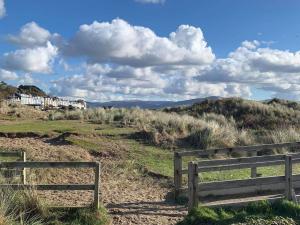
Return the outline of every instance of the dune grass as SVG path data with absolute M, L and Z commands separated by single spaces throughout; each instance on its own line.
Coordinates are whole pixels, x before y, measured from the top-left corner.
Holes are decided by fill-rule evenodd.
M 294 225 L 299 224 L 300 220 L 300 205 L 290 202 L 286 200 L 282 200 L 272 203 L 265 201 L 258 202 L 249 204 L 248 206 L 240 209 L 220 208 L 213 209 L 204 207 L 199 207 L 192 210 L 184 220 L 178 223 L 178 225 L 233 225 L 231 224 L 240 225 Z
M 173 177 L 173 152 L 146 142 L 133 136 L 139 129 L 132 127 L 121 127 L 117 124 L 93 124 L 87 121 L 67 120 L 48 121 L 30 120 L 29 121 L 15 122 L 9 122 L 0 126 L 0 132 L 16 133 L 23 132 L 31 132 L 38 133 L 41 135 L 58 135 L 65 132 L 71 132 L 79 135 L 65 138 L 71 144 L 77 145 L 91 151 L 99 152 L 108 150 L 103 143 L 114 142 L 120 141 L 128 151 L 124 152 L 121 151 L 117 154 L 122 154 L 126 159 L 134 161 L 137 167 L 141 168 L 143 170 L 171 178 Z M 201 175 L 202 181 L 207 181 L 224 180 L 249 178 L 250 174 L 250 169 L 243 169 L 241 170 L 227 171 L 203 173 Z M 262 176 L 270 176 L 282 174 L 284 169 L 282 165 L 275 167 L 266 167 L 258 168 L 258 173 L 262 173 Z M 184 158 L 183 166 L 187 167 L 187 163 L 192 160 L 197 160 L 194 158 Z M 300 173 L 300 166 L 294 165 L 294 173 Z

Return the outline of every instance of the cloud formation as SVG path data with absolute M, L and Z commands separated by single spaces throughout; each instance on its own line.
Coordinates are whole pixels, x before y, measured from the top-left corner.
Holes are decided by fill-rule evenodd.
M 179 26 L 177 30 L 169 35 L 169 37 L 159 37 L 149 28 L 138 26 L 133 26 L 121 19 L 114 19 L 111 23 L 105 22 L 95 22 L 89 25 L 82 25 L 72 40 L 64 47 L 64 53 L 70 56 L 85 56 L 89 62 L 98 63 L 104 63 L 111 62 L 119 64 L 141 67 L 163 65 L 201 65 L 211 63 L 215 57 L 210 47 L 208 47 L 200 28 L 196 28 L 192 26 L 184 25 Z
M 13 52 L 5 53 L 2 58 L 1 62 L 2 68 L 13 71 L 22 71 L 36 73 L 51 73 L 51 66 L 55 57 L 56 57 L 58 53 L 58 49 L 49 42 L 48 41 L 47 46 L 43 47 L 39 47 L 20 49 Z
M 156 72 L 153 67 L 142 68 L 138 68 L 127 66 L 114 66 L 106 64 L 94 64 L 92 65 L 88 64 L 82 74 L 70 76 L 54 81 L 53 93 L 63 96 L 70 96 L 90 99 L 100 99 L 104 101 L 120 99 L 161 99 L 169 99 L 171 100 L 186 99 L 201 97 L 212 95 L 217 96 L 244 96 L 249 97 L 251 93 L 248 87 L 244 84 L 232 83 L 224 83 L 216 84 L 208 82 L 200 82 L 194 79 L 180 75 L 171 75 L 167 73 L 164 74 Z
M 0 69 L 0 80 L 16 80 L 18 77 L 16 73 L 15 72 L 7 71 L 9 70 Z
M 7 39 L 12 43 L 13 43 L 22 47 L 29 47 L 42 46 L 46 46 L 48 41 L 50 41 L 50 40 L 52 36 L 49 31 L 41 27 L 36 23 L 34 22 L 30 22 L 21 27 L 20 31 L 18 35 L 8 35 Z
M 4 0 L 0 0 L 0 19 L 5 16 L 6 13 L 5 4 Z
M 293 52 L 274 49 L 267 47 L 260 47 L 260 43 L 256 41 L 251 42 L 247 41 L 242 43 L 242 45 L 234 51 L 229 54 L 227 58 L 221 59 L 217 59 L 214 63 L 210 65 L 208 69 L 200 72 L 197 78 L 198 81 L 206 81 L 214 83 L 225 82 L 235 82 L 245 84 L 254 87 L 254 86 L 263 90 L 271 92 L 276 97 L 286 97 L 288 93 L 290 99 L 299 99 L 300 83 L 300 51 Z
M 0 61 L 0 80 L 19 80 L 29 83 L 35 81 L 34 74 L 47 73 L 52 73 L 54 65 L 58 66 L 60 70 L 64 70 L 64 75 L 52 82 L 51 90 L 54 95 L 77 97 L 100 101 L 128 99 L 165 99 L 176 100 L 196 98 L 214 95 L 226 97 L 232 96 L 251 97 L 254 91 L 258 89 L 268 92 L 270 96 L 296 99 L 300 99 L 300 51 L 291 51 L 275 49 L 261 41 L 245 41 L 225 58 L 216 58 L 212 49 L 208 45 L 200 28 L 188 25 L 182 25 L 165 37 L 158 36 L 150 28 L 132 25 L 121 19 L 116 19 L 110 22 L 98 22 L 82 25 L 70 40 L 64 39 L 59 35 L 51 33 L 46 29 L 33 22 L 24 25 L 16 35 L 9 35 L 7 40 L 19 47 L 15 51 L 4 53 Z M 58 64 L 53 64 L 56 58 Z

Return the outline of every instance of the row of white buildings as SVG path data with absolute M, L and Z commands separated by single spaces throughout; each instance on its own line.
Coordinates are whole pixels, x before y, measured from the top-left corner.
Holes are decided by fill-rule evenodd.
M 77 101 L 71 100 L 63 99 L 55 97 L 46 97 L 34 96 L 23 94 L 15 94 L 15 95 L 9 98 L 8 101 L 10 103 L 18 103 L 23 105 L 27 105 L 37 107 L 44 108 L 42 109 L 49 108 L 70 108 L 86 109 L 87 107 L 86 102 L 82 100 L 75 100 Z

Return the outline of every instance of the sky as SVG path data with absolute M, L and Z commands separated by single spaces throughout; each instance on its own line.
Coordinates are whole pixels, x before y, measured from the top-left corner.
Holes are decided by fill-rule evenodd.
M 130 100 L 134 99 L 147 100 L 181 100 L 213 96 L 231 97 L 233 96 L 259 100 L 275 97 L 294 100 L 300 100 L 300 1 L 294 0 L 133 0 L 46 0 L 42 1 L 34 0 L 0 0 L 0 80 L 13 85 L 27 84 L 39 86 L 51 95 L 93 101 Z

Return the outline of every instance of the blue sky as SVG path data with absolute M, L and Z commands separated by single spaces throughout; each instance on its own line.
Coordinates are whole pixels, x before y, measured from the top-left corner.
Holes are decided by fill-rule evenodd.
M 101 101 L 128 99 L 163 99 L 178 100 L 215 95 L 227 97 L 232 96 L 259 99 L 278 97 L 298 100 L 300 96 L 300 57 L 299 46 L 300 38 L 299 15 L 300 1 L 292 0 L 169 0 L 162 2 L 158 0 L 89 0 L 82 1 L 50 0 L 41 1 L 32 0 L 0 0 L 0 33 L 1 37 L 0 48 L 0 79 L 12 84 L 34 84 L 42 87 L 51 94 L 55 95 Z

